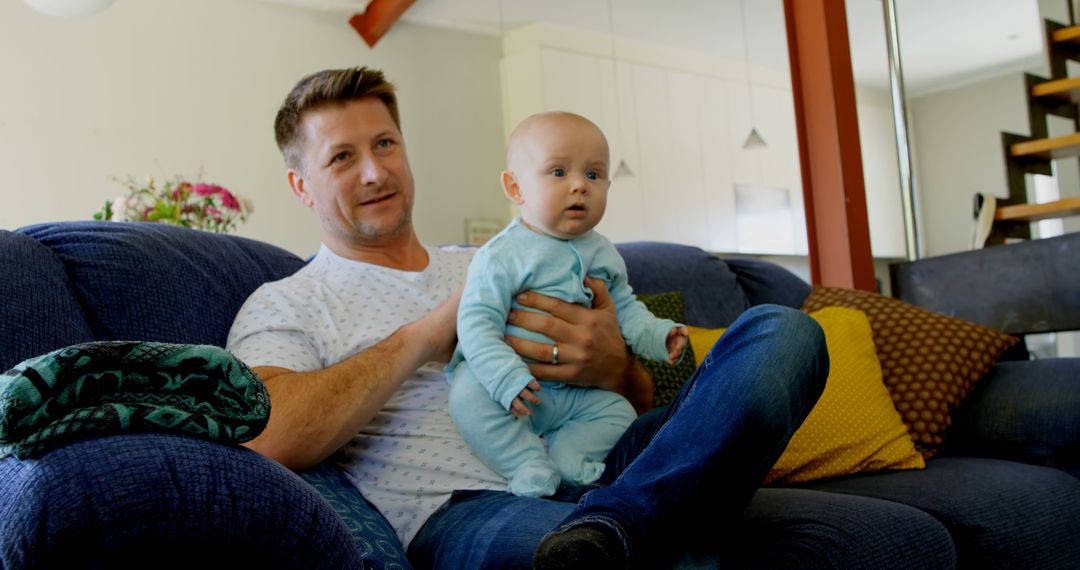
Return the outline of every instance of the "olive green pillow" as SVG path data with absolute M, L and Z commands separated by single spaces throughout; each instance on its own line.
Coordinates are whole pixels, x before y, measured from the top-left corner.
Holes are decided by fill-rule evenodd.
M 692 348 L 688 342 L 684 355 L 678 364 L 672 365 L 643 358 L 639 359 L 642 364 L 651 375 L 654 381 L 655 388 L 653 405 L 658 406 L 670 403 L 686 381 L 696 371 L 696 359 Z M 672 291 L 658 294 L 637 294 L 636 296 L 656 317 L 669 319 L 678 323 L 686 323 L 682 291 Z

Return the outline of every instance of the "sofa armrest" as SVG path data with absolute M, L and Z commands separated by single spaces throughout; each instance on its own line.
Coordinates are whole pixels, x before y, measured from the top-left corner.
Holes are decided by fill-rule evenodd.
M 125 568 L 145 565 L 155 560 L 170 567 L 363 568 L 361 556 L 350 539 L 349 530 L 324 499 L 294 473 L 251 450 L 178 435 L 150 433 L 127 433 L 78 441 L 34 459 L 20 460 L 10 455 L 0 463 L 0 568 Z
M 1007 459 L 1060 468 L 1080 477 L 1080 358 L 1055 358 L 1042 360 L 1000 362 L 979 382 L 968 400 L 956 411 L 942 454 L 977 456 Z

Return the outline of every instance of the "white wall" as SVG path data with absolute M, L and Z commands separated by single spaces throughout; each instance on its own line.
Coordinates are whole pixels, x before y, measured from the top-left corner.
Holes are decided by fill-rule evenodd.
M 1028 134 L 1027 110 L 1023 74 L 1019 72 L 912 99 L 908 105 L 913 119 L 912 130 L 917 187 L 926 257 L 969 250 L 973 228 L 972 207 L 975 192 L 989 192 L 1003 198 L 1008 195 L 1001 131 Z
M 1045 77 L 1049 76 L 1048 63 L 1045 59 L 1033 65 L 1002 71 L 997 76 L 910 98 L 909 108 L 912 118 L 912 142 L 926 256 L 939 255 L 969 250 L 973 226 L 972 203 L 974 192 L 991 192 L 1002 198 L 1008 195 L 1001 131 L 1026 135 L 1029 131 L 1024 71 Z M 1076 159 L 1061 159 L 1054 164 L 1062 197 L 1080 195 L 1080 173 Z M 1039 0 L 1041 17 L 1068 23 L 1067 3 L 1058 0 Z M 1071 120 L 1050 117 L 1050 136 L 1059 136 L 1076 132 Z M 1065 221 L 1065 231 L 1080 231 L 1080 220 L 1074 218 Z M 1080 75 L 1075 67 L 1070 67 L 1070 76 Z M 1028 187 L 1033 188 L 1029 176 Z
M 206 181 L 216 182 L 254 201 L 255 213 L 237 233 L 270 242 L 304 256 L 314 252 L 318 243 L 315 217 L 292 197 L 286 182 L 282 160 L 273 139 L 272 120 L 282 99 L 300 77 L 323 68 L 368 65 L 383 69 L 399 88 L 402 122 L 418 192 L 415 218 L 421 238 L 431 243 L 463 242 L 465 216 L 506 218 L 506 205 L 495 181 L 502 166 L 502 133 L 498 65 L 501 49 L 498 38 L 399 23 L 371 50 L 347 23 L 348 14 L 308 10 L 253 0 L 119 0 L 101 14 L 69 20 L 46 17 L 15 0 L 6 0 L 0 3 L 0 168 L 4 175 L 0 228 L 11 229 L 36 222 L 87 219 L 104 203 L 124 190 L 112 177 L 194 175 L 202 168 Z
M 909 106 L 913 119 L 912 134 L 926 255 L 941 255 L 970 249 L 972 226 L 972 198 L 975 191 L 988 191 L 1004 198 L 1007 194 L 1001 131 L 1029 134 L 1023 70 L 1013 70 L 985 80 L 913 98 Z M 1027 341 L 1035 350 L 1051 344 L 1050 351 L 1064 357 L 1080 354 L 1080 333 L 1060 333 L 1056 335 L 1035 335 Z M 1054 166 L 1061 197 L 1080 195 L 1080 171 L 1077 158 L 1056 160 Z M 1068 24 L 1067 4 L 1058 0 L 1039 0 L 1041 17 Z M 1051 117 L 1049 124 L 1050 136 L 1060 136 L 1076 132 L 1071 120 Z M 1044 77 L 1049 77 L 1048 63 L 1044 61 L 1026 71 Z M 1080 231 L 1080 218 L 1065 219 L 1065 232 Z M 1080 76 L 1075 65 L 1069 69 L 1071 76 Z M 1029 193 L 1034 188 L 1028 176 Z

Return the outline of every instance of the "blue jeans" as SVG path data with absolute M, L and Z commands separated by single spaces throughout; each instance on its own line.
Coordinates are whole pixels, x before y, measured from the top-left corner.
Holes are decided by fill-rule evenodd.
M 830 365 L 823 332 L 815 321 L 797 310 L 765 304 L 746 311 L 719 340 L 670 405 L 640 416 L 607 456 L 605 473 L 597 485 L 562 489 L 554 498 L 530 498 L 492 491 L 460 491 L 427 521 L 408 548 L 409 558 L 417 568 L 528 568 L 539 541 L 549 532 L 586 523 L 602 524 L 617 530 L 633 562 L 669 563 L 685 548 L 691 548 L 712 529 L 693 524 L 700 520 L 730 521 L 740 516 L 765 476 L 822 393 Z

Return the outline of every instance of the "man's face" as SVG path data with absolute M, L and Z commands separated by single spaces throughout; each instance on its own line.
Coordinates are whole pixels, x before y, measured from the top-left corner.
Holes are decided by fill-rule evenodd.
M 608 170 L 609 153 L 607 143 L 602 133 L 593 125 L 575 117 L 558 116 L 540 119 L 523 133 L 512 153 L 509 166 L 516 183 L 516 193 L 508 190 L 508 196 L 519 205 L 523 221 L 528 225 L 549 235 L 569 239 L 582 235 L 597 225 L 605 213 L 607 193 L 610 185 Z
M 303 163 L 300 171 L 289 170 L 289 179 L 294 192 L 305 205 L 313 208 L 319 219 L 324 241 L 345 244 L 371 245 L 412 231 L 411 214 L 414 196 L 414 184 L 402 136 L 385 105 L 376 98 L 363 98 L 340 105 L 332 104 L 305 112 L 301 124 L 304 139 L 302 150 Z

